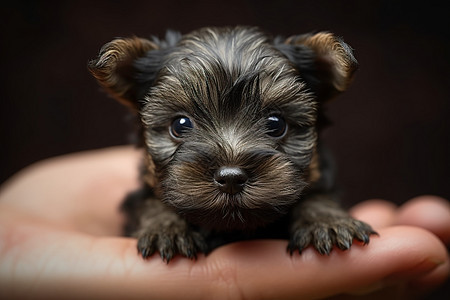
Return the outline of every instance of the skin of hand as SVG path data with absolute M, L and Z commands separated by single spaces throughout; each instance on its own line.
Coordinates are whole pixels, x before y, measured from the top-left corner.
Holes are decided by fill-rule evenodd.
M 450 244 L 450 206 L 447 200 L 433 196 L 424 196 L 413 199 L 400 207 L 382 200 L 366 201 L 354 207 L 350 212 L 356 217 L 371 224 L 380 235 L 372 237 L 369 245 L 363 246 L 356 241 L 349 251 L 333 250 L 329 256 L 322 256 L 310 248 L 291 257 L 286 250 L 287 240 L 263 240 L 239 242 L 220 247 L 207 256 L 200 255 L 196 261 L 176 256 L 167 266 L 157 254 L 144 261 L 137 253 L 135 239 L 120 236 L 123 218 L 118 209 L 123 197 L 138 186 L 138 167 L 141 155 L 139 151 L 131 147 L 123 146 L 57 157 L 32 165 L 11 178 L 0 188 L 0 299 L 28 298 L 65 299 L 140 299 L 303 299 L 333 297 L 337 299 L 353 297 L 368 299 L 388 296 L 399 297 L 417 296 L 434 288 L 445 281 L 449 274 L 449 259 L 445 244 Z

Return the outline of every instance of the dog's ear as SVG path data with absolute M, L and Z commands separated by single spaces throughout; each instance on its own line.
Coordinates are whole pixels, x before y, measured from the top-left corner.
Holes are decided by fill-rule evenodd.
M 354 73 L 358 66 L 358 64 L 352 53 L 352 49 L 341 39 L 328 32 L 320 32 L 315 34 L 307 34 L 294 36 L 282 41 L 280 39 L 276 40 L 276 47 L 295 65 L 310 91 L 314 93 L 320 101 L 324 101 L 347 89 L 351 83 Z
M 135 37 L 129 38 L 118 38 L 104 45 L 101 49 L 97 58 L 88 63 L 89 70 L 105 90 L 122 103 L 134 109 L 139 109 L 139 100 L 142 87 L 149 78 L 156 76 L 156 74 L 150 74 L 157 72 L 157 68 L 148 71 L 147 80 L 141 80 L 137 64 L 138 60 L 147 56 L 149 52 L 157 51 L 160 47 L 157 43 L 146 39 Z

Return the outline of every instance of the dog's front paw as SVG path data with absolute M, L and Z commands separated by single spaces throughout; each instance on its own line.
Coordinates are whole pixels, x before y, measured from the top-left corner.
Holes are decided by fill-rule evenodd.
M 203 236 L 199 233 L 190 229 L 185 225 L 176 225 L 171 225 L 173 226 L 149 228 L 140 231 L 138 235 L 138 242 L 137 249 L 144 259 L 152 255 L 156 252 L 159 252 L 162 259 L 168 263 L 175 256 L 179 254 L 192 259 L 196 259 L 198 252 L 207 253 L 207 244 L 206 244 Z
M 288 250 L 291 254 L 295 251 L 299 251 L 300 254 L 307 246 L 312 245 L 322 255 L 329 254 L 334 246 L 336 246 L 342 250 L 346 250 L 350 248 L 354 239 L 368 245 L 370 239 L 370 235 L 377 234 L 368 224 L 354 219 L 350 217 L 342 217 L 340 218 L 332 218 L 309 223 L 298 221 L 293 225 L 290 240 L 288 246 Z

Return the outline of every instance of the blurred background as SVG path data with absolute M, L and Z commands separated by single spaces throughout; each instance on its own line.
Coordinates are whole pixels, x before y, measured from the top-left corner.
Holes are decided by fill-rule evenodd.
M 129 143 L 129 138 L 132 127 L 127 120 L 128 110 L 103 93 L 86 69 L 87 62 L 96 56 L 101 46 L 115 37 L 163 35 L 168 27 L 185 33 L 202 26 L 256 25 L 273 34 L 286 36 L 313 31 L 326 30 L 341 36 L 354 48 L 360 67 L 351 89 L 327 105 L 329 117 L 334 124 L 323 132 L 323 139 L 334 154 L 338 168 L 338 180 L 345 204 L 350 205 L 363 199 L 382 198 L 401 203 L 412 197 L 423 194 L 434 194 L 450 199 L 450 58 L 450 20 L 445 1 L 359 1 L 287 0 L 265 1 L 261 0 L 197 1 L 176 0 L 154 1 L 18 1 L 2 3 L 1 33 L 0 128 L 0 183 L 31 163 L 53 156 L 79 151 Z

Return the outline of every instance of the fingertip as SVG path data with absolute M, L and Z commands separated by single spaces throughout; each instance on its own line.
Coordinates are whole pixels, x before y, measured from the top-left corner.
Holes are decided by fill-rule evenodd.
M 385 278 L 386 282 L 395 283 L 401 281 L 406 281 L 415 282 L 417 290 L 424 290 L 441 283 L 449 276 L 448 271 L 449 259 L 447 251 L 441 240 L 427 230 L 418 227 L 402 226 L 397 226 L 383 230 L 380 234 L 380 239 L 377 241 L 384 243 L 384 249 L 391 253 L 392 264 L 396 264 L 395 271 Z
M 354 294 L 362 294 L 371 293 L 376 290 L 385 291 L 391 289 L 395 291 L 396 287 L 409 286 L 408 292 L 401 288 L 401 293 L 418 295 L 422 295 L 441 284 L 448 278 L 449 272 L 449 258 L 445 247 L 439 239 L 433 234 L 428 231 L 418 227 L 402 226 L 397 226 L 380 229 L 379 236 L 373 236 L 370 244 L 364 248 L 364 253 L 359 254 L 353 258 L 353 263 L 351 267 L 357 267 L 353 270 L 356 280 L 362 280 L 371 276 L 372 279 L 365 285 L 360 285 L 346 291 L 345 293 Z M 371 263 L 369 268 L 367 263 Z
M 360 203 L 356 205 L 350 210 L 350 214 L 357 219 L 365 222 L 372 226 L 374 229 L 383 228 L 391 225 L 394 221 L 397 207 L 394 203 L 379 199 L 372 199 Z
M 450 205 L 449 201 L 441 197 L 428 195 L 429 196 L 420 196 L 412 199 L 403 205 L 398 210 L 395 225 L 408 225 L 420 227 L 430 231 L 436 235 L 446 244 L 450 244 Z
M 442 263 L 438 263 L 436 267 L 424 275 L 413 280 L 409 283 L 409 287 L 416 293 L 423 294 L 427 292 L 435 289 L 439 286 L 443 284 L 450 274 L 450 264 L 448 260 Z

